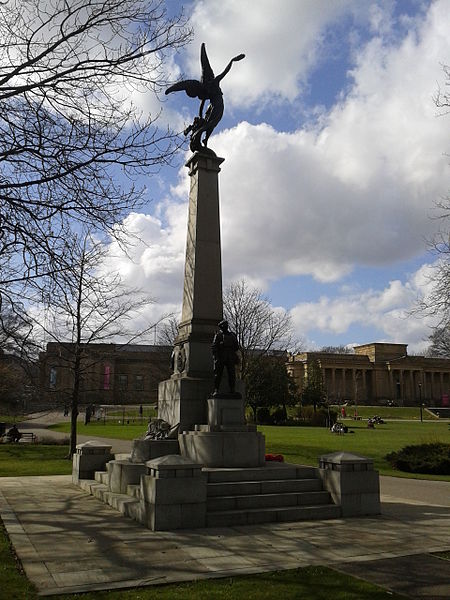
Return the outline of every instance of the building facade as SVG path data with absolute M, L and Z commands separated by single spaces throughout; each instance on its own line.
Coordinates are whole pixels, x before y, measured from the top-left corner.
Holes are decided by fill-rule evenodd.
M 169 377 L 171 373 L 170 365 L 171 347 L 165 346 L 141 345 L 91 344 L 82 347 L 81 364 L 80 405 L 91 405 L 153 404 L 157 402 L 158 386 L 160 381 Z M 68 407 L 74 383 L 73 369 L 74 359 L 74 345 L 52 342 L 47 344 L 46 350 L 39 355 L 41 404 L 48 406 Z
M 408 356 L 406 344 L 372 343 L 354 347 L 354 354 L 344 354 L 320 352 L 305 352 L 291 356 L 287 364 L 287 368 L 301 390 L 308 376 L 308 368 L 317 367 L 321 369 L 323 381 L 329 401 L 335 403 L 350 401 L 362 404 L 383 404 L 389 401 L 399 405 L 418 405 L 422 403 L 435 406 L 448 406 L 450 389 L 450 359 L 438 358 L 428 358 L 421 356 Z

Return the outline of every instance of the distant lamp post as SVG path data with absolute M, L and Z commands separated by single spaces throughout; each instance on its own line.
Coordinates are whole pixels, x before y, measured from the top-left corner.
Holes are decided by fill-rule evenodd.
M 419 393 L 420 412 L 420 418 L 422 424 L 423 422 L 423 413 L 422 394 L 422 383 L 420 382 L 418 383 Z

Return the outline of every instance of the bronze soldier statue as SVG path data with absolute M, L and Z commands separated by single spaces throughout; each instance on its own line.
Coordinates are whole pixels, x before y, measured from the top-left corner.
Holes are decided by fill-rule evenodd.
M 235 333 L 229 330 L 227 321 L 223 320 L 218 324 L 219 330 L 215 335 L 213 340 L 212 347 L 214 362 L 214 395 L 218 394 L 223 372 L 225 366 L 227 370 L 228 380 L 230 393 L 235 394 L 236 366 L 239 362 L 238 354 L 239 344 Z

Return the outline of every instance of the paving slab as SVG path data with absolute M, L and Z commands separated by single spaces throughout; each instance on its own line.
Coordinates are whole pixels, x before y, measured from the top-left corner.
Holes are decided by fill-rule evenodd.
M 415 555 L 361 562 L 346 563 L 334 565 L 338 570 L 350 575 L 355 576 L 383 587 L 389 590 L 406 596 L 413 599 L 446 600 L 450 599 L 450 560 L 446 560 L 427 554 L 419 554 Z
M 423 504 L 389 495 L 382 505 L 382 514 L 376 517 L 343 519 L 168 532 L 153 532 L 134 522 L 72 484 L 70 476 L 0 477 L 0 515 L 27 575 L 43 596 L 93 590 L 126 588 L 217 577 L 222 577 L 322 564 L 346 569 L 349 564 L 359 569 L 357 576 L 368 577 L 377 570 L 371 567 L 365 570 L 361 566 L 387 563 L 405 557 L 406 563 L 429 552 L 450 549 L 450 506 Z M 438 592 L 445 590 L 447 574 L 442 568 Z M 281 554 L 284 559 L 274 563 L 274 557 Z M 440 491 L 450 492 L 450 483 Z

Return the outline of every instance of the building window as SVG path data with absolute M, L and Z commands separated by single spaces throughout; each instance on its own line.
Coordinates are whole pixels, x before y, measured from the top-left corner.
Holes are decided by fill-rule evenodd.
M 51 388 L 55 388 L 56 387 L 57 373 L 56 367 L 52 367 L 50 368 L 49 379 L 49 384 Z
M 144 376 L 142 375 L 136 375 L 135 378 L 135 390 L 138 391 L 143 391 L 144 389 Z
M 119 374 L 119 388 L 122 390 L 126 390 L 128 387 L 128 375 L 124 374 Z
M 110 388 L 110 381 L 111 369 L 109 365 L 105 365 L 104 368 L 104 376 L 103 389 L 105 390 L 109 390 Z

